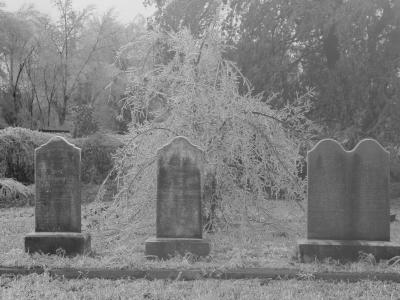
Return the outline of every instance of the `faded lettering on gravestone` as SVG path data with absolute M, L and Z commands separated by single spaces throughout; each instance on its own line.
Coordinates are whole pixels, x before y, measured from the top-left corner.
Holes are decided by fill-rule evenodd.
M 36 189 L 35 220 L 36 224 L 35 229 L 36 232 L 81 232 L 81 199 L 80 176 L 80 149 L 76 147 L 61 137 L 58 136 L 53 138 L 48 142 L 35 150 L 35 183 Z
M 390 234 L 388 190 L 389 178 L 389 155 L 376 140 L 367 139 L 363 140 L 351 151 L 345 151 L 339 143 L 330 139 L 326 139 L 319 142 L 308 154 L 308 239 L 364 240 L 373 240 L 390 241 Z
M 201 201 L 202 193 L 201 186 L 204 158 L 204 152 L 192 144 L 184 137 L 175 137 L 169 144 L 158 150 L 157 199 L 157 237 L 162 238 L 202 238 L 201 207 Z

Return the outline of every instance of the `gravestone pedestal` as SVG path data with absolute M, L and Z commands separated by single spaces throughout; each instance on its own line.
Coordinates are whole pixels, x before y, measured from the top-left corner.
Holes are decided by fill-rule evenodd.
M 333 140 L 327 139 L 319 142 L 308 154 L 308 194 L 307 239 L 298 241 L 299 258 L 303 261 L 312 261 L 316 258 L 320 260 L 330 257 L 342 261 L 355 260 L 359 258 L 361 252 L 374 255 L 375 259 L 389 259 L 400 254 L 400 244 L 390 243 L 390 217 L 388 192 L 389 188 L 389 153 L 375 140 L 367 139 L 363 140 L 351 151 L 345 151 L 340 144 Z
M 148 239 L 145 244 L 145 255 L 150 259 L 155 257 L 166 259 L 177 254 L 183 255 L 190 253 L 196 256 L 207 256 L 210 251 L 210 243 L 202 238 L 202 221 L 201 210 L 202 188 L 202 179 L 204 159 L 204 155 L 203 151 L 193 145 L 184 137 L 177 137 L 171 141 L 171 143 L 158 150 L 157 185 L 156 237 Z
M 29 253 L 39 252 L 46 254 L 55 254 L 62 253 L 68 256 L 90 252 L 91 242 L 90 235 L 81 233 L 81 191 L 80 172 L 81 154 L 80 149 L 71 144 L 63 138 L 58 136 L 52 138 L 49 142 L 35 149 L 35 232 L 25 236 L 25 251 Z
M 161 259 L 167 259 L 172 256 L 179 254 L 183 256 L 187 253 L 190 253 L 196 256 L 207 256 L 210 251 L 210 244 L 207 240 L 203 239 L 187 238 L 160 238 L 154 237 L 146 240 L 145 249 L 146 256 L 151 259 L 153 257 L 157 257 Z
M 400 255 L 400 244 L 391 242 L 383 241 L 345 240 L 328 240 L 306 239 L 298 241 L 299 254 L 303 262 L 313 262 L 315 259 L 322 260 L 329 257 L 341 261 L 353 261 L 360 258 L 360 253 L 365 253 L 374 255 L 375 259 L 388 259 Z
M 65 251 L 65 254 L 69 256 L 81 254 L 89 253 L 91 249 L 91 237 L 89 234 L 68 232 L 36 232 L 25 235 L 25 251 L 30 253 L 39 252 L 47 254 L 57 254 L 61 249 L 61 252 Z

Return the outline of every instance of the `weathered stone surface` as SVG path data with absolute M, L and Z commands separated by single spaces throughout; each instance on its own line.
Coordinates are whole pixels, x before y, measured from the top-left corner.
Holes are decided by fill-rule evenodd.
M 400 244 L 390 243 L 389 171 L 389 153 L 375 140 L 367 139 L 363 140 L 351 151 L 345 151 L 335 140 L 327 139 L 319 142 L 308 154 L 308 205 L 307 240 L 299 241 L 298 245 L 300 258 L 304 261 L 311 261 L 316 258 L 323 259 L 329 257 L 341 260 L 354 260 L 359 258 L 360 252 L 373 254 L 376 259 L 387 259 L 400 254 Z
M 314 239 L 355 240 L 390 241 L 390 223 L 388 193 L 389 175 L 389 153 L 382 148 L 375 140 L 367 139 L 363 140 L 351 151 L 345 151 L 335 140 L 327 139 L 319 142 L 308 154 L 308 217 L 307 238 Z
M 374 140 L 368 139 L 360 142 L 355 149 L 353 156 L 353 162 L 352 187 L 353 217 L 354 230 L 353 239 L 380 241 L 390 241 L 390 213 L 389 190 L 389 175 L 390 171 L 389 154 L 379 143 Z
M 192 144 L 184 137 L 176 137 L 168 144 L 158 151 L 157 194 L 156 238 L 151 238 L 146 241 L 146 249 L 145 253 L 148 258 L 152 258 L 157 257 L 166 259 L 177 254 L 185 255 L 188 252 L 200 256 L 208 255 L 210 250 L 209 242 L 202 239 L 202 212 L 201 208 L 202 194 L 202 182 L 204 158 L 204 152 Z
M 210 251 L 210 243 L 204 239 L 182 238 L 149 238 L 146 242 L 145 247 L 145 251 L 147 258 L 151 259 L 157 257 L 161 259 L 167 259 L 178 254 L 182 256 L 188 253 L 190 253 L 196 256 L 207 256 Z
M 36 189 L 35 218 L 35 232 L 81 232 L 81 197 L 80 174 L 80 149 L 71 144 L 62 137 L 57 136 L 35 150 L 35 185 Z
M 35 150 L 35 177 L 36 193 L 35 197 L 36 201 L 35 206 L 35 232 L 25 236 L 25 250 L 30 253 L 38 252 L 46 254 L 58 254 L 57 252 L 62 249 L 60 253 L 64 253 L 69 256 L 79 254 L 83 254 L 90 251 L 91 243 L 90 235 L 81 233 L 81 197 L 80 164 L 81 154 L 80 149 L 71 144 L 63 138 L 58 136 L 53 138 L 48 142 Z
M 156 231 L 157 237 L 168 238 L 202 238 L 201 207 L 201 201 L 202 193 L 201 189 L 202 173 L 202 168 L 204 157 L 203 151 L 193 145 L 184 137 L 177 137 L 158 151 L 157 197 L 157 224 Z
M 347 188 L 348 174 L 346 173 L 347 157 L 342 147 L 334 140 L 327 139 L 319 142 L 308 154 L 307 172 L 308 176 L 308 216 L 307 229 L 308 238 L 323 239 L 346 239 L 346 236 L 350 236 L 350 214 L 351 204 L 347 197 Z
M 89 234 L 66 232 L 37 232 L 25 235 L 25 251 L 29 253 L 34 253 L 36 252 L 46 254 L 57 254 L 63 252 L 68 256 L 73 256 L 79 254 L 85 254 L 90 252 L 91 244 L 91 238 Z
M 306 262 L 313 262 L 315 259 L 322 260 L 329 257 L 343 262 L 356 260 L 360 258 L 360 254 L 363 253 L 373 254 L 375 259 L 379 260 L 382 259 L 388 259 L 400 255 L 400 244 L 384 241 L 347 240 L 323 240 L 309 239 L 307 240 L 300 240 L 298 243 L 299 256 L 301 261 Z

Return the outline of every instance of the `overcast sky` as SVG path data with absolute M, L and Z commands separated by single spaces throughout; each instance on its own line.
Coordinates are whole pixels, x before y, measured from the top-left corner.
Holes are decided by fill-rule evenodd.
M 106 11 L 110 8 L 114 7 L 114 10 L 119 20 L 124 23 L 127 23 L 133 19 L 137 14 L 141 14 L 146 17 L 151 15 L 155 9 L 150 7 L 145 8 L 142 4 L 143 0 L 80 0 L 74 0 L 73 3 L 74 8 L 80 10 L 84 8 L 89 5 L 93 5 L 96 7 L 96 11 L 100 14 Z M 56 12 L 53 4 L 52 0 L 0 0 L 0 2 L 5 2 L 6 7 L 3 9 L 13 11 L 18 10 L 21 6 L 25 4 L 29 4 L 33 3 L 36 9 L 40 11 L 48 14 L 54 17 Z

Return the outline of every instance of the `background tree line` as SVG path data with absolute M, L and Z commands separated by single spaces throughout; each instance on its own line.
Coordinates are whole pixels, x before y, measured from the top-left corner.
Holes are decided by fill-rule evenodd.
M 145 29 L 145 21 L 143 17 L 135 18 L 129 26 L 121 24 L 111 10 L 99 17 L 93 13 L 93 8 L 89 7 L 80 12 L 73 9 L 71 0 L 54 0 L 53 4 L 58 12 L 58 20 L 53 20 L 47 15 L 25 6 L 15 13 L 0 9 L 0 113 L 1 126 L 19 126 L 33 129 L 42 128 L 70 128 L 72 122 L 81 122 L 81 129 L 93 131 L 98 124 L 111 128 L 118 129 L 119 99 L 123 91 L 115 90 L 110 94 L 110 83 L 120 70 L 116 67 L 115 58 L 120 48 Z M 76 131 L 77 136 L 82 134 Z
M 332 136 L 351 147 L 362 137 L 373 137 L 384 143 L 399 143 L 400 111 L 399 105 L 400 87 L 400 2 L 393 0 L 224 0 L 147 0 L 146 4 L 154 4 L 159 8 L 153 19 L 154 25 L 166 31 L 177 31 L 182 27 L 188 27 L 195 36 L 204 37 L 209 27 L 217 24 L 216 20 L 223 20 L 221 32 L 232 49 L 225 54 L 230 59 L 236 62 L 244 76 L 248 78 L 254 88 L 254 93 L 264 93 L 266 102 L 270 95 L 280 95 L 269 102 L 277 109 L 295 101 L 297 94 L 303 93 L 308 89 L 313 89 L 312 109 L 307 116 L 323 127 L 323 135 Z
M 145 5 L 156 5 L 157 11 L 146 26 L 144 18 L 138 18 L 128 25 L 121 24 L 111 11 L 101 17 L 95 16 L 90 7 L 80 12 L 73 10 L 71 0 L 58 0 L 53 2 L 58 10 L 58 20 L 53 21 L 48 16 L 27 7 L 13 14 L 0 9 L 0 105 L 3 125 L 21 126 L 33 128 L 63 125 L 78 111 L 83 112 L 84 119 L 91 118 L 91 113 L 84 109 L 90 106 L 104 117 L 92 116 L 100 121 L 108 120 L 112 123 L 131 118 L 125 109 L 121 113 L 127 77 L 122 73 L 131 67 L 135 60 L 135 56 L 125 57 L 119 55 L 126 45 L 133 43 L 148 30 L 175 32 L 187 27 L 193 36 L 206 39 L 210 27 L 218 27 L 227 45 L 231 47 L 224 54 L 227 59 L 234 61 L 253 87 L 253 93 L 263 93 L 265 102 L 277 109 L 296 102 L 297 95 L 313 90 L 311 109 L 307 116 L 323 129 L 322 135 L 334 137 L 350 147 L 362 137 L 373 137 L 384 143 L 394 144 L 399 142 L 400 116 L 399 101 L 400 89 L 400 2 L 393 0 L 209 0 L 144 0 Z M 154 63 L 167 63 L 172 56 L 169 47 L 160 41 L 152 56 Z

